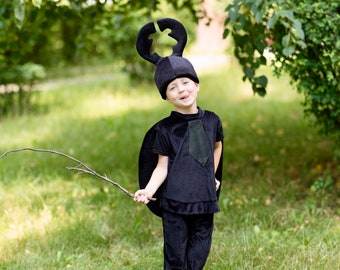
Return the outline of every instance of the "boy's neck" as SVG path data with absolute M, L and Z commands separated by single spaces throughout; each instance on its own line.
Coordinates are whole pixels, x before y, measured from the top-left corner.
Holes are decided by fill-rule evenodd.
M 183 107 L 185 108 L 181 107 L 181 108 L 176 107 L 175 110 L 177 112 L 183 114 L 197 114 L 198 112 L 198 108 L 195 104 L 195 106 L 191 106 L 187 108 Z

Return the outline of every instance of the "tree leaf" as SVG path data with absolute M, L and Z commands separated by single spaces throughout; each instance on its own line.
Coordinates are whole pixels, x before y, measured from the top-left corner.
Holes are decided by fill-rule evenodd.
M 244 66 L 243 71 L 248 78 L 251 79 L 252 79 L 254 74 L 251 68 L 247 67 L 245 67 Z
M 262 76 L 255 78 L 255 80 L 256 84 L 264 88 L 267 86 L 268 81 L 267 77 L 263 75 L 264 76 Z
M 255 90 L 255 94 L 256 92 L 259 96 L 264 97 L 266 94 L 266 89 L 262 87 L 256 87 Z
M 263 13 L 262 12 L 257 10 L 255 13 L 255 21 L 256 23 L 260 23 L 262 19 L 263 15 Z
M 283 36 L 282 40 L 282 44 L 284 47 L 288 47 L 290 42 L 290 36 L 288 35 L 284 35 L 286 36 Z
M 257 87 L 255 82 L 253 80 L 252 85 L 252 87 L 254 94 L 258 94 L 259 96 L 264 97 L 266 94 L 266 89 L 263 87 Z
M 295 46 L 288 46 L 290 47 L 285 47 L 282 52 L 284 55 L 288 57 L 292 55 L 295 51 Z
M 260 59 L 260 64 L 262 65 L 266 65 L 267 63 L 267 59 L 263 56 L 261 56 Z
M 285 17 L 292 21 L 294 20 L 294 18 L 293 11 L 291 10 L 282 10 L 281 12 L 280 10 L 280 15 L 283 17 Z
M 32 3 L 35 7 L 40 8 L 41 6 L 42 0 L 32 0 Z
M 25 17 L 25 5 L 24 0 L 16 0 L 14 10 L 14 15 L 17 20 L 19 23 L 18 27 L 20 24 L 22 27 L 22 22 L 24 21 Z
M 301 40 L 297 40 L 299 41 L 296 41 L 296 44 L 300 46 L 300 47 L 304 49 L 305 47 L 306 49 L 306 45 L 307 46 L 305 42 Z
M 239 16 L 239 14 L 238 13 L 231 10 L 229 10 L 229 17 L 232 22 L 235 22 Z
M 294 23 L 294 27 L 292 27 L 290 31 L 295 38 L 299 39 L 304 40 L 305 37 L 304 32 L 301 27 L 301 24 L 300 27 L 295 24 Z
M 270 29 L 275 25 L 278 20 L 279 16 L 277 14 L 273 14 L 275 15 L 273 16 L 268 20 L 267 25 L 268 29 Z
M 226 28 L 225 29 L 223 33 L 223 38 L 226 39 L 230 32 L 230 30 Z

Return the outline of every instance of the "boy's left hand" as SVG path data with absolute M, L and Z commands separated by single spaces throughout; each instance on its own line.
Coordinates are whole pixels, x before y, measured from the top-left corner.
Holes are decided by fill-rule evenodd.
M 216 179 L 215 178 L 216 190 L 217 191 L 219 189 L 220 185 L 220 181 Z

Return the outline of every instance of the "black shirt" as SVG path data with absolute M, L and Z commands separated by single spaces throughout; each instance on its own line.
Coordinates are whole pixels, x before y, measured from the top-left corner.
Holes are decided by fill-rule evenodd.
M 160 198 L 160 207 L 167 211 L 183 214 L 202 214 L 219 212 L 215 184 L 214 161 L 214 147 L 216 142 L 223 140 L 223 132 L 221 122 L 219 118 L 215 113 L 198 108 L 199 110 L 197 114 L 183 114 L 176 112 L 171 112 L 170 116 L 162 120 L 155 125 L 155 137 L 152 149 L 153 154 L 169 156 L 168 173 L 167 178 L 159 190 Z M 198 138 L 206 137 L 205 143 L 207 147 L 207 155 L 203 162 L 196 158 L 188 148 L 192 148 L 193 135 L 189 128 L 189 122 L 196 124 L 202 124 L 204 131 L 193 131 L 196 132 L 201 132 L 201 134 L 196 134 Z M 198 144 L 195 148 L 201 148 Z

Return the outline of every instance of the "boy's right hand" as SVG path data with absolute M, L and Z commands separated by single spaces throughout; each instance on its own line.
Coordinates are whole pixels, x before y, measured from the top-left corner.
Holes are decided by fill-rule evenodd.
M 145 204 L 147 204 L 151 201 L 149 200 L 154 200 L 156 199 L 152 198 L 152 195 L 148 194 L 148 193 L 145 189 L 141 189 L 137 191 L 136 192 L 134 195 L 134 201 Z

